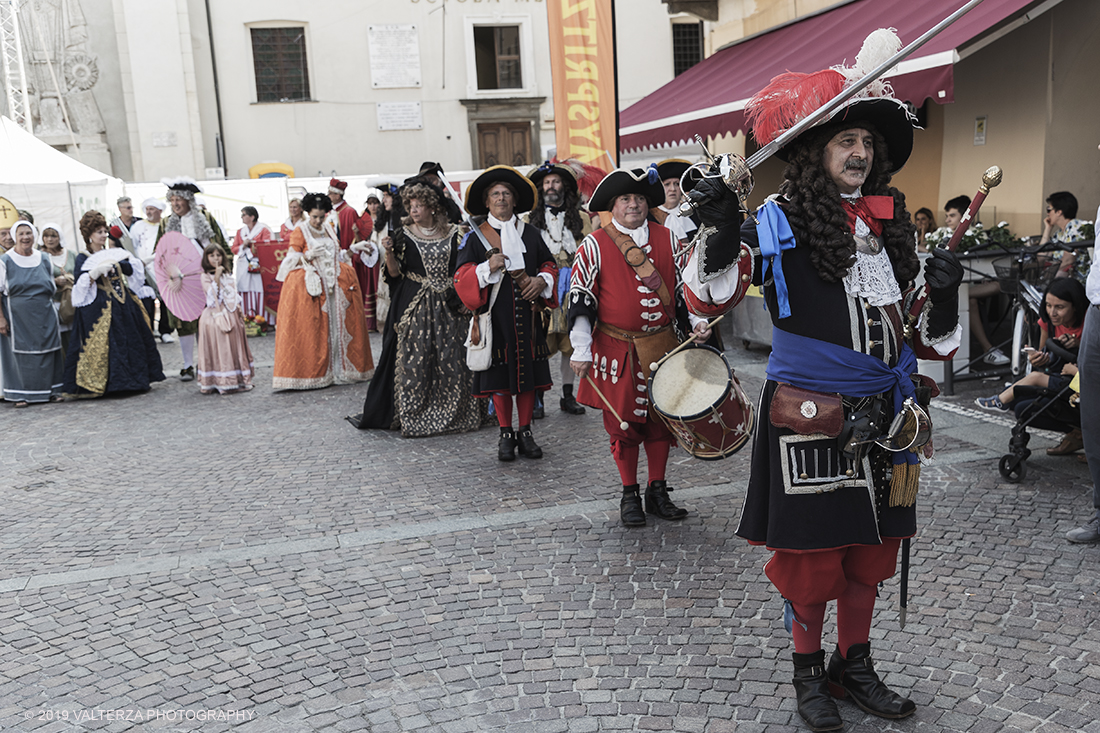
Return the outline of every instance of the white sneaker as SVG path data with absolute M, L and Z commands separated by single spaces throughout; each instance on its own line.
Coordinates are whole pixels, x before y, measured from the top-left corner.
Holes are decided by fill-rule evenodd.
M 984 356 L 983 361 L 989 365 L 998 366 L 1003 366 L 1009 364 L 1010 360 L 999 348 L 993 348 Z
M 160 338 L 162 342 L 166 344 L 175 342 L 175 338 L 171 334 L 165 333 L 166 334 L 161 334 Z

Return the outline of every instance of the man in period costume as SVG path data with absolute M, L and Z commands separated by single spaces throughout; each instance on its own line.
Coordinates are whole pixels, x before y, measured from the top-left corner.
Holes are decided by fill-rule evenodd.
M 109 226 L 117 226 L 121 229 L 123 236 L 121 240 L 122 247 L 132 254 L 135 253 L 132 237 L 131 228 L 135 223 L 141 220 L 135 217 L 133 203 L 130 197 L 124 196 L 117 199 L 116 205 L 120 214 L 109 222 Z
M 471 183 L 466 192 L 465 209 L 472 215 L 485 215 L 478 229 L 489 245 L 488 249 L 475 232 L 469 232 L 459 250 L 455 278 L 456 291 L 464 304 L 475 313 L 491 308 L 492 362 L 488 370 L 474 372 L 473 395 L 492 398 L 501 433 L 498 448 L 498 460 L 514 461 L 517 445 L 521 455 L 534 459 L 542 458 L 542 450 L 534 441 L 531 429 L 536 390 L 547 390 L 552 386 L 542 309 L 557 307 L 557 267 L 538 229 L 524 224 L 517 214 L 531 210 L 538 196 L 534 184 L 511 166 L 498 165 L 488 168 Z M 519 431 L 513 430 L 513 395 L 518 413 Z
M 345 251 L 355 242 L 368 239 L 374 225 L 368 213 L 361 215 L 343 199 L 348 183 L 333 177 L 329 183 L 327 194 L 333 206 L 330 216 L 336 220 L 340 248 Z M 368 330 L 374 330 L 376 326 L 375 309 L 375 295 L 377 290 L 378 276 L 378 267 L 367 268 L 359 257 L 353 257 L 352 263 L 361 291 L 364 303 L 364 309 Z
M 697 184 L 703 228 L 716 227 L 697 247 L 683 274 L 689 307 L 710 317 L 731 308 L 751 283 L 762 287 L 773 323 L 773 349 L 760 402 L 749 485 L 737 534 L 774 552 L 764 571 L 785 599 L 794 642 L 794 683 L 798 711 L 813 731 L 839 730 L 844 725 L 833 697 L 850 697 L 865 711 L 889 719 L 912 715 L 915 703 L 890 690 L 873 671 L 869 639 L 877 585 L 894 574 L 900 544 L 916 532 L 915 504 L 922 460 L 931 459 L 930 423 L 920 420 L 936 384 L 916 373 L 916 358 L 950 360 L 960 341 L 957 292 L 963 271 L 955 255 L 938 248 L 924 267 L 926 286 L 913 287 L 921 268 L 913 244 L 915 231 L 901 193 L 888 184 L 913 151 L 913 118 L 884 81 L 878 79 L 828 118 L 784 146 L 777 154 L 788 163 L 780 190 L 743 227 L 736 197 L 716 178 Z M 748 104 L 748 118 L 760 146 L 766 145 L 885 60 L 869 58 L 866 43 L 855 68 L 778 76 Z M 826 667 L 822 638 L 826 603 L 837 601 L 837 644 Z M 901 48 L 892 32 L 880 30 L 871 35 L 887 49 Z
M 190 239 L 200 254 L 212 243 L 217 244 L 223 252 L 226 270 L 232 271 L 233 255 L 219 224 L 209 212 L 196 205 L 195 195 L 202 191 L 194 180 L 186 177 L 161 180 L 168 187 L 167 199 L 172 212 L 168 217 L 162 219 L 157 237 L 157 243 L 165 233 L 175 231 Z M 195 380 L 194 355 L 198 321 L 183 321 L 170 312 L 170 326 L 178 332 L 183 361 L 180 377 L 181 381 Z
M 677 210 L 682 200 L 682 192 L 680 182 L 682 176 L 692 164 L 688 161 L 679 159 L 668 159 L 652 165 L 657 171 L 664 191 L 664 201 L 650 210 L 651 219 L 671 230 L 678 243 L 689 240 L 697 229 L 697 223 L 689 217 L 682 216 Z
M 646 219 L 650 208 L 664 199 L 655 169 L 615 170 L 601 181 L 588 204 L 591 212 L 611 212 L 611 222 L 585 237 L 578 249 L 572 272 L 568 315 L 572 347 L 571 367 L 580 380 L 577 401 L 603 411 L 604 424 L 623 486 L 620 508 L 621 520 L 627 526 L 645 526 L 647 513 L 665 519 L 681 520 L 689 512 L 672 504 L 666 480 L 666 465 L 674 436 L 650 408 L 646 386 L 651 364 L 677 345 L 689 319 L 680 292 L 678 275 L 673 260 L 675 244 L 668 229 Z M 644 445 L 649 473 L 644 509 L 637 479 L 639 447 Z M 704 318 L 691 317 L 704 338 L 708 334 Z M 615 411 L 606 409 L 604 399 L 610 402 Z
M 581 208 L 576 176 L 570 167 L 562 164 L 546 162 L 534 170 L 528 177 L 539 190 L 539 201 L 526 220 L 529 224 L 539 230 L 559 269 L 557 290 L 559 303 L 566 303 L 573 260 L 579 243 L 592 229 L 590 217 Z M 575 376 L 570 365 L 570 357 L 573 351 L 569 338 L 566 317 L 566 309 L 563 305 L 546 312 L 549 322 L 547 341 L 550 355 L 560 353 L 560 372 L 562 383 L 562 396 L 559 401 L 560 409 L 569 414 L 584 414 L 585 408 L 577 403 L 574 393 Z M 542 416 L 541 393 L 535 409 L 535 419 Z
M 134 221 L 129 230 L 134 251 L 144 264 L 146 275 L 146 284 L 156 292 L 161 315 L 158 326 L 159 335 L 163 343 L 172 343 L 174 339 L 171 334 L 173 327 L 170 322 L 167 309 L 160 297 L 154 274 L 154 248 L 160 232 L 160 224 L 166 204 L 158 199 L 148 198 L 141 204 L 146 218 Z M 154 314 L 150 312 L 150 318 L 153 320 Z

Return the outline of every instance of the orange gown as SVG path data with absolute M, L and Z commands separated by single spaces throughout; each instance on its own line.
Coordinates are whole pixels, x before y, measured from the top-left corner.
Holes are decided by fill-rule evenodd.
M 323 388 L 331 385 L 364 381 L 370 378 L 374 367 L 359 282 L 351 264 L 345 261 L 347 254 L 340 249 L 334 229 L 327 222 L 320 235 L 311 229 L 308 222 L 304 222 L 291 232 L 289 249 L 276 278 L 283 282 L 278 311 L 279 324 L 276 335 L 273 388 L 298 390 Z

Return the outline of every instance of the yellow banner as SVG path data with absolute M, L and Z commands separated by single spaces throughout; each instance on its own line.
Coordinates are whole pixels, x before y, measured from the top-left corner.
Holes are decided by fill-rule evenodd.
M 612 9 L 612 0 L 547 0 L 557 148 L 557 159 L 571 158 L 606 169 L 617 167 L 616 91 L 615 87 Z

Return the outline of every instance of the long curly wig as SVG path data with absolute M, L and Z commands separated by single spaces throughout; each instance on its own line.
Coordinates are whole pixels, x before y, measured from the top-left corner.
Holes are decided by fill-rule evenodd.
M 78 225 L 80 233 L 86 245 L 90 243 L 90 236 L 100 228 L 107 229 L 107 223 L 103 214 L 95 210 L 91 210 L 86 212 L 81 218 Z
M 564 189 L 564 198 L 562 206 L 564 210 L 564 226 L 573 236 L 575 241 L 579 244 L 582 238 L 584 225 L 579 208 L 580 204 L 579 195 L 568 188 Z M 538 203 L 529 216 L 529 223 L 534 227 L 540 229 L 546 229 L 546 205 L 543 192 L 540 188 Z
M 841 281 L 855 260 L 856 242 L 849 230 L 848 220 L 838 188 L 825 169 L 823 161 L 825 147 L 835 134 L 853 126 L 849 125 L 831 125 L 806 133 L 793 146 L 780 191 L 788 201 L 785 212 L 800 247 L 809 247 L 812 262 L 823 281 L 834 282 Z M 863 195 L 888 195 L 894 199 L 894 215 L 892 220 L 883 222 L 882 240 L 899 283 L 903 289 L 918 275 L 920 266 L 915 250 L 915 229 L 905 205 L 905 195 L 890 185 L 889 158 L 884 138 L 869 125 L 860 125 L 872 133 L 874 140 L 874 158 L 867 178 L 860 190 Z
M 438 191 L 431 186 L 424 183 L 417 182 L 401 187 L 400 195 L 403 208 L 407 213 L 411 200 L 417 200 L 429 209 L 432 215 L 433 226 L 444 231 L 449 227 L 449 223 L 446 212 L 442 204 L 442 198 Z M 412 216 L 406 215 L 400 220 L 405 227 L 413 224 Z

